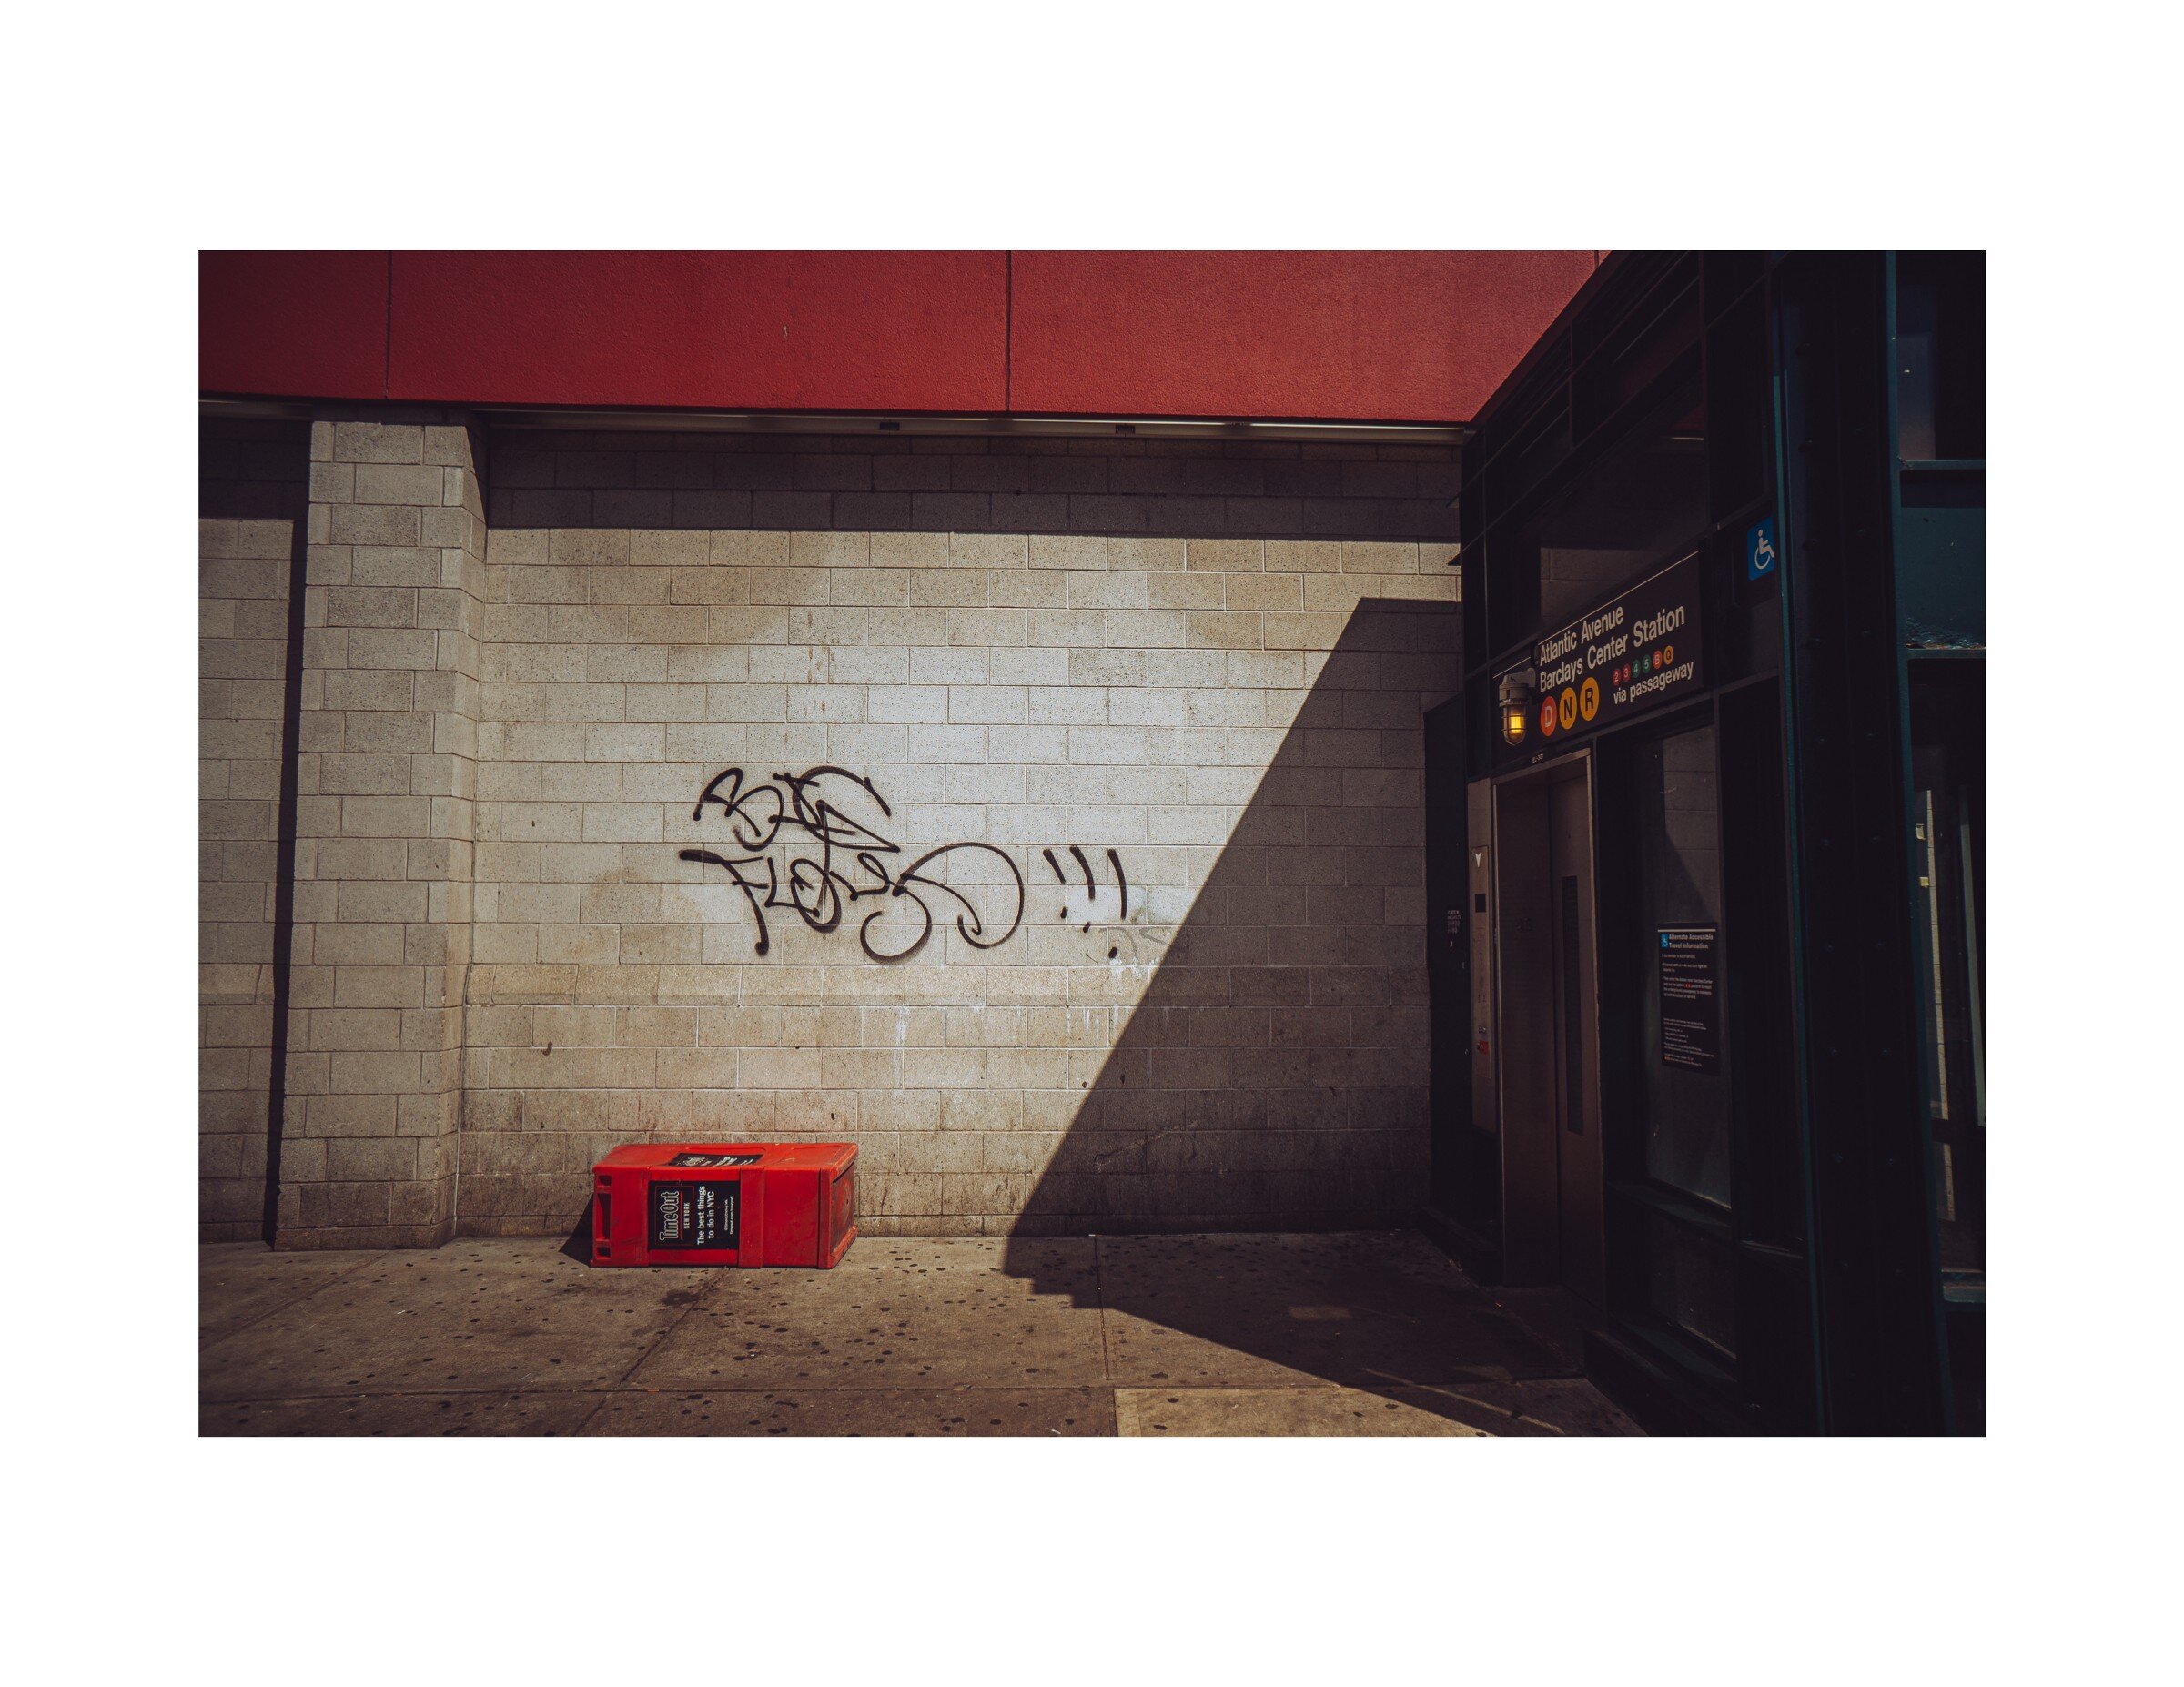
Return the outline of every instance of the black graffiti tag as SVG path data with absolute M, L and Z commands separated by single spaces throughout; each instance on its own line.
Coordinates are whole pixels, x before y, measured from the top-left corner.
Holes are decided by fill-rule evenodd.
M 763 957 L 771 951 L 766 910 L 787 908 L 816 934 L 833 933 L 850 917 L 851 905 L 864 898 L 882 899 L 856 925 L 859 945 L 869 959 L 886 965 L 911 960 L 925 947 L 938 919 L 953 914 L 957 933 L 976 949 L 991 949 L 1008 940 L 1021 924 L 1026 898 L 1023 876 L 1006 853 L 991 844 L 967 841 L 940 845 L 901 865 L 902 845 L 854 816 L 844 807 L 869 804 L 889 820 L 893 812 L 871 781 L 838 766 L 822 765 L 747 784 L 743 769 L 729 767 L 708 782 L 693 810 L 693 820 L 704 820 L 709 804 L 718 809 L 734 854 L 703 848 L 683 848 L 679 858 L 722 868 L 743 893 L 758 925 L 753 953 Z M 977 904 L 940 876 L 945 864 L 981 852 L 1006 866 L 1016 897 L 1006 928 L 990 936 Z M 889 927 L 875 925 L 906 906 L 910 940 L 902 946 L 888 943 Z
M 1087 912 L 1079 930 L 1088 933 L 1090 929 L 1089 905 L 1098 894 L 1091 866 L 1080 846 L 1071 844 L 1068 851 L 1083 875 L 1087 899 Z M 1117 851 L 1110 846 L 1104 852 L 1114 871 L 1118 896 L 1118 912 L 1127 919 L 1128 902 L 1128 891 L 1127 876 Z M 1051 847 L 1040 852 L 1058 881 L 1067 888 L 1069 883 Z M 1109 959 L 1117 958 L 1118 947 L 1111 946 L 1108 952 Z M 1068 909 L 1065 904 L 1064 917 L 1067 917 Z

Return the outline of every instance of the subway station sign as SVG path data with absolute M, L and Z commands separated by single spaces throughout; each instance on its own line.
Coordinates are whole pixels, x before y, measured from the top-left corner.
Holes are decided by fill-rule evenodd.
M 1536 641 L 1532 661 L 1536 693 L 1523 750 L 1537 754 L 1636 714 L 1697 693 L 1704 685 L 1701 628 L 1702 560 L 1695 554 L 1657 572 Z

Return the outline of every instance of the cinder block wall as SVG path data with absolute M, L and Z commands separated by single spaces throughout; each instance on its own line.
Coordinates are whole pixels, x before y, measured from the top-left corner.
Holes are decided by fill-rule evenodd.
M 523 1234 L 567 1227 L 581 1215 L 587 1165 L 611 1144 L 645 1136 L 850 1139 L 862 1147 L 864 1224 L 875 1234 L 1308 1226 L 1400 1221 L 1418 1205 L 1427 1153 L 1421 712 L 1459 683 L 1452 450 L 1271 443 L 511 432 L 495 436 L 480 643 L 475 877 L 456 1207 L 459 1229 Z
M 206 1240 L 256 1237 L 262 1229 L 272 1084 L 277 864 L 292 572 L 303 540 L 308 427 L 275 421 L 207 421 L 200 429 L 199 581 L 200 789 L 200 1229 Z
M 470 955 L 480 627 L 486 543 L 481 439 L 460 414 L 374 409 L 325 415 L 311 424 L 304 645 L 299 679 L 295 921 L 278 1218 L 279 1239 L 297 1246 L 434 1244 L 453 1234 L 465 994 Z

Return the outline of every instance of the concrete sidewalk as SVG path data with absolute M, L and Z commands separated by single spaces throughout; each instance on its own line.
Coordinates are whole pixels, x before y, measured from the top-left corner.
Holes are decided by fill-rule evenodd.
M 1575 1356 L 1547 1325 L 1524 1322 L 1415 1233 L 927 1239 L 861 1238 L 834 1272 L 715 1269 L 592 1270 L 553 1239 L 462 1239 L 435 1250 L 280 1253 L 246 1243 L 201 1248 L 200 1430 L 207 1435 L 1630 1435 L 1636 1428 L 1576 1372 Z

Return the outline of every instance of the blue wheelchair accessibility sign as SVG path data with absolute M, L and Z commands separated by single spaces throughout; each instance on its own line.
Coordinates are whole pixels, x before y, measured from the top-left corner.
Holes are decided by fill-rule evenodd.
M 1773 574 L 1777 568 L 1778 559 L 1774 541 L 1774 518 L 1769 517 L 1754 524 L 1746 531 L 1747 580 L 1758 581 Z

